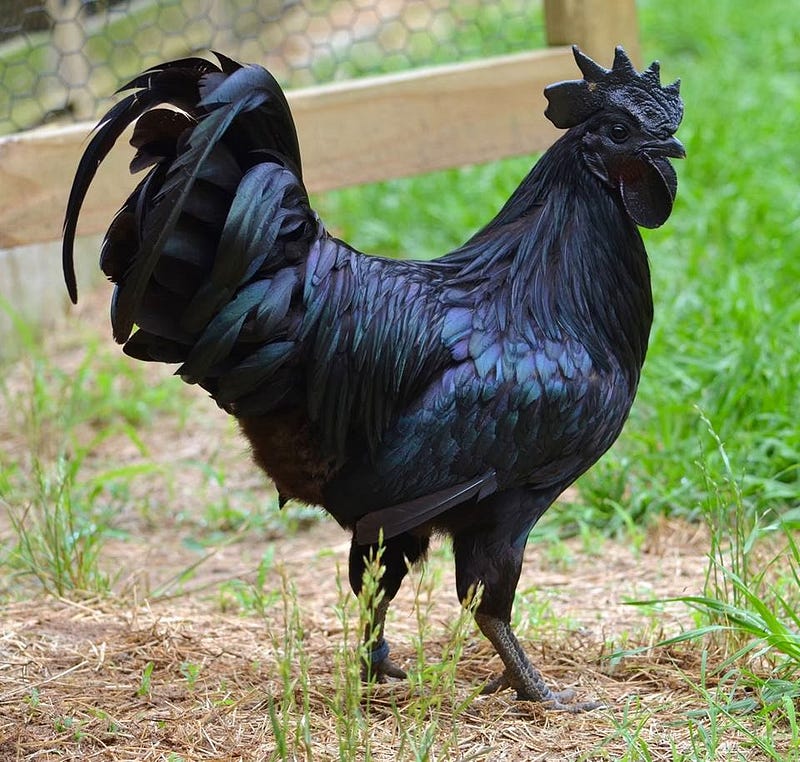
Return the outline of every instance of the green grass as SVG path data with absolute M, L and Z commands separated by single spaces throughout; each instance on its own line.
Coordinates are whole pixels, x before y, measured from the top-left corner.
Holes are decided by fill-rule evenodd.
M 415 640 L 417 659 L 410 672 L 412 691 L 408 701 L 388 704 L 379 687 L 362 681 L 361 675 L 372 640 L 362 641 L 362 633 L 372 626 L 378 581 L 383 572 L 376 563 L 365 569 L 363 593 L 355 600 L 337 570 L 338 599 L 333 607 L 341 630 L 341 641 L 335 652 L 332 692 L 324 697 L 315 694 L 310 655 L 307 634 L 303 628 L 302 604 L 290 580 L 282 576 L 281 617 L 283 628 L 269 630 L 279 683 L 278 694 L 267 698 L 267 712 L 276 747 L 274 759 L 289 759 L 299 751 L 313 758 L 321 719 L 335 726 L 339 759 L 380 759 L 382 750 L 374 748 L 371 729 L 376 714 L 384 724 L 397 725 L 397 736 L 394 751 L 398 759 L 428 760 L 433 750 L 445 758 L 459 757 L 459 733 L 458 720 L 482 686 L 478 685 L 465 701 L 456 688 L 456 665 L 472 632 L 472 606 L 466 608 L 450 625 L 440 653 L 431 659 L 425 646 L 425 638 L 429 633 L 429 617 L 423 603 L 424 595 L 417 596 L 413 612 L 420 624 L 419 636 Z M 422 578 L 419 585 L 431 584 Z
M 679 197 L 673 216 L 664 229 L 648 236 L 658 310 L 640 397 L 620 452 L 638 465 L 629 485 L 632 512 L 660 509 L 694 516 L 707 489 L 705 474 L 696 465 L 698 448 L 713 446 L 702 416 L 707 418 L 724 444 L 742 487 L 742 498 L 751 512 L 782 512 L 797 504 L 800 487 L 800 432 L 794 413 L 800 401 L 800 348 L 797 341 L 800 307 L 794 286 L 800 277 L 798 224 L 800 205 L 796 179 L 800 159 L 791 146 L 792 125 L 800 104 L 800 79 L 797 50 L 788 42 L 800 33 L 798 18 L 788 19 L 769 3 L 738 4 L 721 2 L 711 15 L 686 3 L 664 6 L 644 4 L 642 15 L 644 26 L 664 35 L 652 45 L 671 73 L 682 75 L 687 118 L 681 133 L 689 156 L 680 171 Z
M 158 439 L 159 428 L 179 433 L 185 429 L 194 404 L 207 404 L 200 394 L 165 374 L 157 378 L 148 366 L 126 360 L 116 347 L 92 334 L 76 338 L 79 349 L 63 345 L 54 359 L 6 304 L 16 326 L 24 357 L 0 377 L 0 439 L 0 505 L 8 524 L 0 523 L 0 599 L 29 595 L 40 589 L 53 595 L 77 597 L 108 594 L 118 588 L 117 571 L 102 562 L 102 548 L 109 539 L 135 539 L 138 534 L 169 525 L 182 534 L 182 545 L 195 553 L 197 558 L 165 585 L 147 592 L 154 595 L 173 595 L 189 586 L 199 564 L 210 555 L 208 548 L 230 544 L 245 533 L 265 536 L 293 534 L 318 519 L 319 511 L 297 505 L 278 512 L 275 492 L 256 480 L 243 487 L 225 473 L 231 456 L 212 447 L 203 457 L 170 457 L 168 447 Z M 190 483 L 194 498 L 186 511 L 179 484 Z M 242 459 L 247 456 L 243 447 L 230 455 Z

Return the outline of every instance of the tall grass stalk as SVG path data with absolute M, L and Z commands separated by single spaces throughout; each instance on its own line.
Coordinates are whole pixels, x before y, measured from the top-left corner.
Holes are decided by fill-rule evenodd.
M 38 460 L 34 463 L 35 497 L 21 512 L 9 508 L 9 516 L 18 543 L 9 560 L 11 566 L 35 577 L 44 591 L 60 597 L 70 593 L 103 593 L 108 591 L 110 584 L 109 577 L 99 569 L 99 556 L 104 538 L 105 526 L 90 515 L 77 509 L 74 488 L 78 464 L 60 458 L 53 469 L 49 470 Z
M 703 476 L 706 489 L 700 508 L 705 523 L 710 531 L 709 562 L 707 566 L 704 589 L 705 596 L 730 603 L 734 608 L 746 603 L 748 588 L 761 584 L 760 575 L 754 568 L 755 561 L 753 551 L 761 532 L 757 513 L 745 506 L 739 477 L 735 474 L 725 446 L 712 423 L 702 410 L 697 408 L 698 414 L 714 444 L 714 450 L 719 464 L 715 467 L 700 443 L 701 456 L 698 466 Z
M 273 759 L 292 759 L 295 749 L 303 749 L 307 757 L 312 759 L 312 752 L 310 696 L 309 692 L 311 683 L 308 654 L 305 648 L 305 639 L 296 589 L 281 570 L 283 617 L 283 626 L 279 634 L 268 628 L 275 656 L 279 689 L 278 695 L 267 697 L 267 707 L 276 747 Z
M 362 643 L 362 634 L 364 630 L 359 628 L 354 633 L 353 618 L 360 623 L 365 620 L 365 602 L 357 601 L 343 581 L 341 570 L 337 565 L 336 579 L 337 595 L 334 611 L 341 630 L 341 638 L 334 655 L 334 695 L 329 703 L 329 709 L 335 716 L 340 759 L 345 759 L 356 750 L 365 761 L 372 759 L 368 727 L 362 707 L 362 700 L 365 689 L 361 679 L 361 670 L 366 658 L 366 650 Z M 356 618 L 356 605 L 358 614 Z

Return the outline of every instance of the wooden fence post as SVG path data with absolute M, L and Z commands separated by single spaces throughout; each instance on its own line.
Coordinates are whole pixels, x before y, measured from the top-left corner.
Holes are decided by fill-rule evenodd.
M 588 55 L 603 65 L 611 66 L 615 46 L 621 44 L 636 65 L 640 66 L 641 58 L 635 0 L 544 0 L 546 33 L 548 45 L 561 45 L 576 44 Z

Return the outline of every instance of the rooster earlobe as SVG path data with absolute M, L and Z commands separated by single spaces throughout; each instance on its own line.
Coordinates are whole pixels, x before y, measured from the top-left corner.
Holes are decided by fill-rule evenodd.
M 677 189 L 677 177 L 671 164 L 665 158 L 641 162 L 640 172 L 622 178 L 619 185 L 623 203 L 628 214 L 638 226 L 648 228 L 657 228 L 664 224 L 671 213 Z

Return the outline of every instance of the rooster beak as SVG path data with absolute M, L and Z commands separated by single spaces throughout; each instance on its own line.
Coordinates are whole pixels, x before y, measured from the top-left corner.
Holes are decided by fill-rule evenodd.
M 647 149 L 666 157 L 681 159 L 686 158 L 686 151 L 684 145 L 676 137 L 671 137 L 666 139 L 652 142 L 647 145 Z

